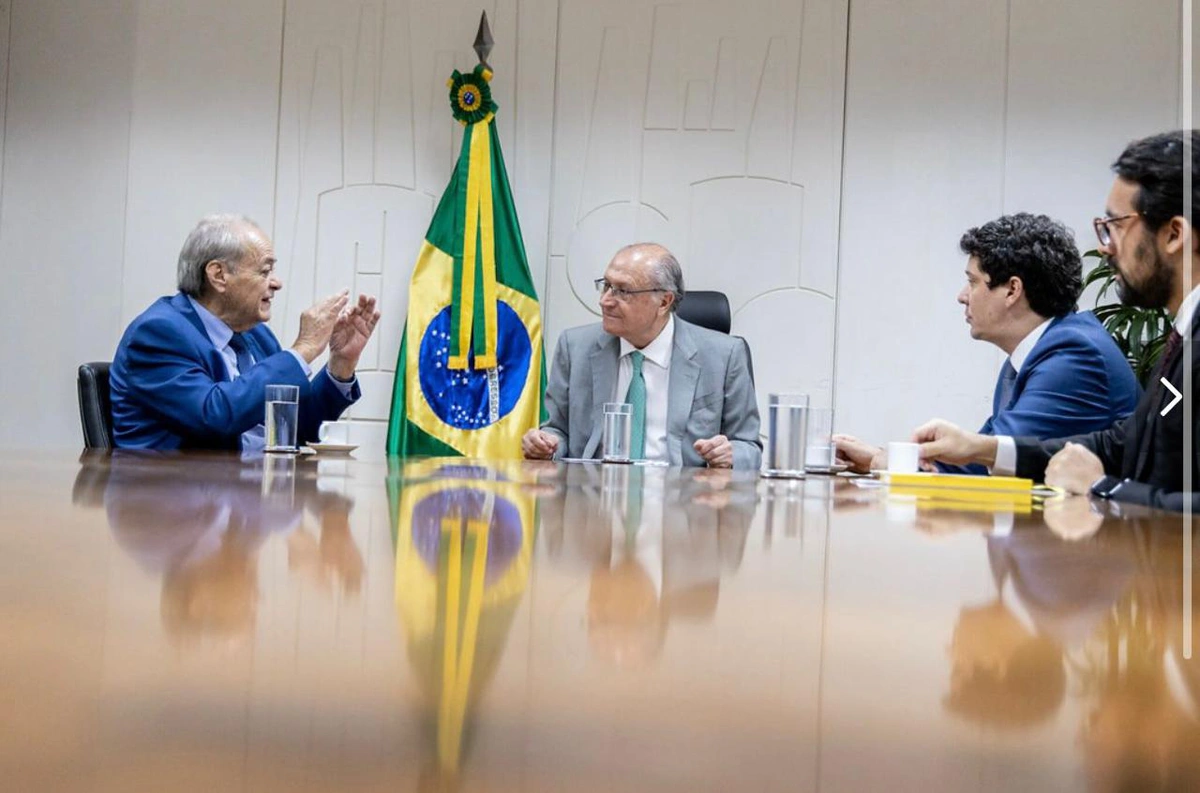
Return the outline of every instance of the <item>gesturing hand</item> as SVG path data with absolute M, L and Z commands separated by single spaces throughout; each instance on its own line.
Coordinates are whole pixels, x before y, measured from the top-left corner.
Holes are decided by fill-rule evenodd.
M 360 294 L 356 305 L 343 311 L 338 315 L 329 339 L 330 355 L 328 367 L 330 373 L 340 380 L 350 380 L 354 375 L 357 364 L 363 350 L 372 335 L 381 315 L 376 306 L 376 297 Z
M 344 289 L 316 303 L 301 314 L 299 334 L 292 348 L 309 363 L 316 359 L 325 349 L 329 342 L 336 323 L 349 298 L 349 289 Z

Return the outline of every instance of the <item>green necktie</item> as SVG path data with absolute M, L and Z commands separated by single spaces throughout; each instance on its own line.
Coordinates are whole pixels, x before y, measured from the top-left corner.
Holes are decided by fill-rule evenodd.
M 643 374 L 643 368 L 644 354 L 635 350 L 630 355 L 632 367 L 632 374 L 626 397 L 626 401 L 632 406 L 632 421 L 630 459 L 644 459 L 645 455 L 646 392 L 646 386 Z

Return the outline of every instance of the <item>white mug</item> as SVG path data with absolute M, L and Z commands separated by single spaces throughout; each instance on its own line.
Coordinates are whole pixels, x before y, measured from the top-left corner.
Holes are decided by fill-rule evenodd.
M 318 431 L 318 437 L 320 442 L 324 444 L 334 444 L 345 445 L 349 443 L 350 433 L 350 425 L 348 422 L 336 421 L 325 421 L 320 424 Z
M 920 445 L 916 443 L 906 442 L 889 442 L 887 449 L 888 458 L 887 471 L 893 473 L 915 473 L 919 471 Z

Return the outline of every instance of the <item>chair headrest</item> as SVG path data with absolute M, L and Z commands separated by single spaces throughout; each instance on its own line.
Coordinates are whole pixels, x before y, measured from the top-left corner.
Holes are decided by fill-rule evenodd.
M 686 321 L 709 329 L 728 334 L 731 328 L 731 314 L 728 299 L 724 293 L 717 291 L 687 291 L 677 310 L 677 316 Z

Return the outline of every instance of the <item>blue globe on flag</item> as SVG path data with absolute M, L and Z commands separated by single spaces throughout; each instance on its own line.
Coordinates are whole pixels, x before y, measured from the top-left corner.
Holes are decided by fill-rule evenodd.
M 494 395 L 488 371 L 474 368 L 474 353 L 469 354 L 472 368 L 465 370 L 451 370 L 448 366 L 451 342 L 451 307 L 447 306 L 429 323 L 421 340 L 419 351 L 419 382 L 425 399 L 439 419 L 457 429 L 476 430 L 485 428 L 500 420 L 514 409 L 524 389 L 532 358 L 532 344 L 529 333 L 520 317 L 508 304 L 497 300 L 497 365 L 495 373 L 498 388 Z

